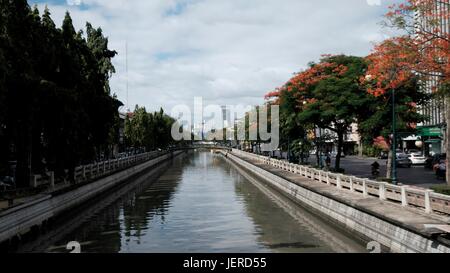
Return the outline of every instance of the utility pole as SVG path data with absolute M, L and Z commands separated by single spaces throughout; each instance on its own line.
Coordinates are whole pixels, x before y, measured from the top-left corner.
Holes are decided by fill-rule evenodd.
M 125 45 L 126 65 L 126 96 L 127 112 L 130 112 L 129 103 L 129 82 L 128 65 L 128 45 L 127 40 Z

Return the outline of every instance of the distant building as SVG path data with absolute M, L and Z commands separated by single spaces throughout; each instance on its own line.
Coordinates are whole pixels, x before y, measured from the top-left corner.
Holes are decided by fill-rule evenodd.
M 403 139 L 405 144 L 410 144 L 407 146 L 416 146 L 413 143 L 423 144 L 415 148 L 422 148 L 425 154 L 441 153 L 444 149 L 445 142 L 445 131 L 447 127 L 445 117 L 446 106 L 443 99 L 439 98 L 433 98 L 428 104 L 420 106 L 420 111 L 430 119 L 418 125 L 418 135 Z M 416 13 L 415 19 L 417 23 L 417 27 L 423 29 L 428 29 L 435 28 L 435 25 L 430 25 L 430 20 L 438 20 L 438 27 L 440 32 L 444 34 L 450 33 L 450 18 L 443 15 L 450 13 L 450 0 L 435 0 L 437 9 L 442 16 L 434 18 L 432 18 L 428 15 Z M 432 93 L 437 85 L 437 76 L 424 83 L 425 92 Z
M 362 154 L 362 142 L 360 135 L 358 131 L 358 127 L 356 123 L 355 123 L 350 126 L 348 132 L 344 136 L 344 143 L 342 151 L 345 155 L 353 155 Z M 322 149 L 321 147 L 322 152 L 331 153 L 337 153 L 337 147 L 338 149 L 337 140 L 337 135 L 335 132 L 328 129 L 316 129 L 316 136 L 319 137 L 325 138 L 324 143 Z

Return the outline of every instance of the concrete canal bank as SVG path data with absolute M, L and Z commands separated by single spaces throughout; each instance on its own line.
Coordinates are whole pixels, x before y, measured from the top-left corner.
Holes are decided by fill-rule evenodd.
M 47 221 L 81 205 L 86 202 L 141 174 L 161 163 L 181 154 L 185 151 L 174 151 L 156 157 L 144 162 L 113 173 L 88 183 L 83 183 L 75 186 L 69 190 L 57 191 L 47 194 L 41 194 L 33 200 L 10 208 L 0 212 L 0 243 L 4 243 L 13 238 L 18 238 L 27 233 L 33 228 L 41 225 Z
M 418 207 L 405 206 L 412 194 L 407 194 L 403 203 L 391 202 L 387 200 L 393 192 L 385 192 L 385 185 L 379 185 L 376 191 L 382 194 L 376 197 L 371 191 L 375 189 L 375 185 L 368 190 L 367 182 L 363 181 L 364 188 L 360 191 L 356 190 L 357 186 L 352 181 L 348 187 L 343 185 L 344 177 L 337 176 L 331 183 L 331 175 L 320 172 L 316 177 L 315 171 L 303 169 L 300 172 L 300 167 L 291 165 L 283 165 L 278 162 L 272 162 L 255 155 L 235 150 L 229 153 L 222 152 L 227 158 L 256 177 L 263 183 L 267 184 L 301 205 L 306 207 L 351 233 L 368 242 L 379 243 L 384 251 L 414 253 L 450 253 L 449 228 L 449 216 L 444 214 L 431 213 Z

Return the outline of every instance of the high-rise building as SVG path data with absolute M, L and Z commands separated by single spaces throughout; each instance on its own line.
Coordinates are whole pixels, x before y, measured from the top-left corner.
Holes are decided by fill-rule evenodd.
M 233 122 L 229 119 L 231 119 L 231 115 L 230 110 L 227 106 L 221 106 L 222 110 L 223 126 L 223 128 L 229 128 L 227 127 L 232 126 Z
M 441 153 L 444 149 L 445 142 L 444 135 L 445 137 L 446 123 L 445 116 L 446 106 L 442 98 L 433 98 L 428 104 L 422 105 L 420 109 L 422 113 L 428 117 L 428 120 L 418 125 L 418 135 L 424 144 L 423 147 L 426 154 Z M 425 14 L 418 12 L 415 15 L 417 30 L 434 32 L 437 30 L 441 34 L 447 35 L 450 31 L 450 20 L 448 14 L 450 14 L 450 0 L 434 0 L 435 2 L 433 6 L 435 10 L 431 13 L 433 16 L 427 13 Z M 423 84 L 423 88 L 428 92 L 433 93 L 438 84 L 438 79 L 439 75 L 436 75 Z

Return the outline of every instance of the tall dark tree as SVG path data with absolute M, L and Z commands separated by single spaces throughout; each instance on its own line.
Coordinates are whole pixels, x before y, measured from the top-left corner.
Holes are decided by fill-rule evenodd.
M 173 141 L 171 134 L 172 125 L 176 122 L 173 118 L 165 114 L 162 108 L 158 112 L 148 113 L 144 107 L 140 107 L 136 105 L 135 111 L 131 115 L 131 117 L 127 117 L 125 124 L 125 135 L 127 143 L 130 147 L 139 148 L 144 148 L 148 151 L 160 148 L 162 149 L 168 147 Z
M 101 29 L 95 29 L 88 23 L 85 36 L 83 31 L 76 32 L 70 14 L 66 13 L 60 30 L 51 19 L 50 11 L 46 8 L 41 16 L 36 6 L 32 10 L 25 0 L 10 1 L 1 0 L 0 32 L 0 130 L 2 158 L 2 166 L 9 159 L 17 160 L 16 178 L 18 187 L 25 187 L 29 185 L 29 178 L 32 173 L 45 173 L 46 169 L 56 170 L 57 177 L 72 179 L 75 165 L 111 154 L 111 142 L 118 138 L 112 138 L 112 128 L 117 132 L 118 108 L 121 104 L 111 92 L 108 81 L 114 71 L 111 60 L 117 53 L 108 49 L 108 39 L 103 36 Z

